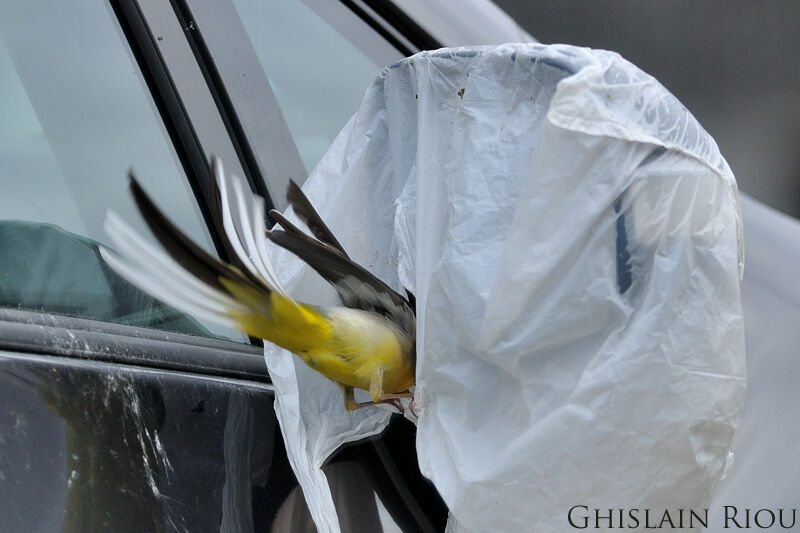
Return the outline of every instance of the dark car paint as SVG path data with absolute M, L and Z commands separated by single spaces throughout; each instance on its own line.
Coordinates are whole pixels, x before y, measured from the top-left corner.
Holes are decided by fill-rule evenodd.
M 235 531 L 265 531 L 257 524 L 271 523 L 282 500 L 295 482 L 285 458 L 272 406 L 273 394 L 268 384 L 64 357 L 6 353 L 0 354 L 0 401 L 4 407 L 0 416 L 0 507 L 1 531 L 211 531 L 225 523 Z M 283 483 L 270 482 L 273 477 Z

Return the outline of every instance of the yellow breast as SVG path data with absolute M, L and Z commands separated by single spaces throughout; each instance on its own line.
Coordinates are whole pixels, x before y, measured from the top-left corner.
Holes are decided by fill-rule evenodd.
M 331 336 L 322 351 L 309 353 L 308 364 L 328 377 L 341 383 L 366 390 L 370 389 L 370 379 L 378 369 L 383 369 L 383 392 L 399 392 L 407 389 L 414 384 L 414 372 L 410 359 L 411 341 L 391 323 L 378 315 L 364 311 L 345 308 L 335 308 L 326 311 L 326 316 L 331 326 Z

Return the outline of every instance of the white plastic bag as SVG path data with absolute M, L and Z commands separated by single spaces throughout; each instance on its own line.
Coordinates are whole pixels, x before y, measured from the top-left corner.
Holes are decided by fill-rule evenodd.
M 418 327 L 416 409 L 419 414 L 417 445 L 422 472 L 432 480 L 451 510 L 451 531 L 553 531 L 570 529 L 566 514 L 574 504 L 595 508 L 701 509 L 707 506 L 725 466 L 744 395 L 744 344 L 739 289 L 743 253 L 735 180 L 713 140 L 662 85 L 614 53 L 556 45 L 521 44 L 424 52 L 387 68 L 367 92 L 360 108 L 303 187 L 350 255 L 396 289 L 407 288 L 416 294 Z M 290 457 L 320 531 L 336 531 L 339 526 L 320 465 L 341 443 L 378 432 L 388 420 L 389 408 L 344 412 L 339 389 L 292 357 L 269 346 L 266 359 L 278 393 L 277 411 Z M 275 258 L 293 295 L 316 303 L 326 284 L 286 252 Z

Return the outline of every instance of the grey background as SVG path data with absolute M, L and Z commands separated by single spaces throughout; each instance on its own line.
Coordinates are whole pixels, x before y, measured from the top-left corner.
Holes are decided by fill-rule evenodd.
M 655 77 L 682 101 L 716 140 L 735 174 L 741 190 L 787 213 L 800 217 L 800 0 L 722 0 L 621 0 L 600 2 L 596 0 L 565 0 L 537 2 L 522 0 L 494 0 L 497 4 L 537 39 L 545 43 L 561 42 L 616 51 Z

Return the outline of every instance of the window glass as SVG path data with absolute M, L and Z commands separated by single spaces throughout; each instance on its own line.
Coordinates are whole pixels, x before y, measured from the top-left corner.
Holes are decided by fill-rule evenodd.
M 363 465 L 355 461 L 342 461 L 329 464 L 323 468 L 330 486 L 339 521 L 343 531 L 351 531 L 381 533 L 400 533 L 424 530 L 408 516 L 407 503 L 397 497 L 394 487 L 378 486 L 375 473 L 382 471 L 382 467 L 375 464 L 369 465 L 375 471 L 370 471 Z M 316 530 L 301 488 L 297 486 L 288 495 L 279 508 L 271 529 L 271 533 L 285 533 L 308 532 Z M 381 498 L 386 498 L 397 516 L 406 517 L 405 528 L 401 526 Z
M 305 167 L 309 171 L 314 167 L 345 123 L 356 110 L 367 87 L 385 64 L 400 59 L 399 53 L 390 49 L 382 57 L 375 53 L 371 56 L 341 34 L 309 6 L 298 0 L 234 0 L 234 4 L 266 74 L 292 134 Z M 378 48 L 389 48 L 376 39 Z M 372 31 L 364 24 L 363 31 Z
M 102 2 L 88 1 L 29 0 L 25 2 L 0 2 L 0 129 L 0 305 L 203 335 L 225 334 L 161 304 L 125 282 L 105 265 L 97 253 L 97 243 L 107 243 L 102 227 L 108 209 L 113 209 L 143 235 L 150 236 L 128 193 L 127 169 L 133 169 L 145 188 L 179 226 L 209 251 L 213 247 L 186 179 L 131 53 L 112 13 Z
M 338 133 L 357 109 L 366 89 L 384 66 L 401 59 L 402 55 L 347 8 L 338 2 L 307 0 L 230 0 L 234 8 L 233 20 L 221 15 L 223 2 L 208 0 L 192 0 L 191 5 L 222 74 L 225 84 L 235 103 L 255 150 L 261 151 L 270 138 L 259 138 L 261 129 L 252 122 L 265 120 L 263 114 L 242 113 L 245 108 L 252 108 L 249 101 L 275 98 L 307 173 L 313 169 Z M 264 91 L 255 84 L 265 76 L 268 81 Z M 247 45 L 255 52 L 253 59 L 243 50 Z

